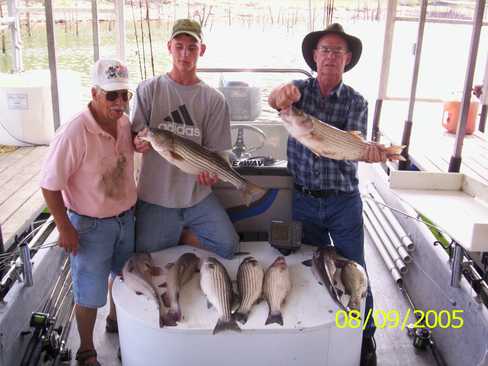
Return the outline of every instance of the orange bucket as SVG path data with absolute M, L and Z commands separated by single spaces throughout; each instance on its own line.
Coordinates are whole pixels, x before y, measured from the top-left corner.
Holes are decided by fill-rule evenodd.
M 450 133 L 456 133 L 458 122 L 459 122 L 461 106 L 461 102 L 457 101 L 446 101 L 443 106 L 442 126 Z M 476 101 L 471 101 L 469 109 L 467 122 L 465 134 L 471 134 L 474 132 L 479 103 Z

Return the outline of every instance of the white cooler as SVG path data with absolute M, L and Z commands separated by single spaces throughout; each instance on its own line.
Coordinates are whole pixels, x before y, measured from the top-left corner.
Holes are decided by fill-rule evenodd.
M 264 326 L 269 311 L 265 300 L 254 306 L 245 325 L 239 324 L 243 332 L 227 331 L 213 335 L 212 331 L 218 319 L 216 308 L 207 308 L 206 299 L 199 285 L 200 277 L 197 273 L 181 292 L 180 298 L 183 320 L 178 326 L 159 328 L 157 304 L 143 295 L 138 296 L 117 277 L 113 287 L 113 296 L 117 312 L 121 353 L 124 366 L 149 365 L 188 366 L 194 365 L 205 366 L 230 365 L 234 366 L 295 365 L 346 365 L 355 366 L 359 364 L 362 333 L 361 329 L 337 328 L 335 319 L 338 308 L 324 287 L 318 284 L 310 269 L 302 265 L 302 261 L 311 258 L 314 248 L 304 245 L 299 252 L 286 257 L 292 281 L 292 289 L 282 307 L 284 326 L 273 324 Z M 240 251 L 249 251 L 265 269 L 281 254 L 266 242 L 241 243 Z M 178 246 L 152 254 L 155 264 L 162 267 L 167 263 L 174 261 L 184 252 L 193 252 L 201 258 L 213 255 L 206 251 L 187 246 Z M 241 255 L 232 260 L 219 259 L 226 268 L 232 280 L 236 279 L 238 265 L 246 257 Z M 345 319 L 338 317 L 342 324 Z

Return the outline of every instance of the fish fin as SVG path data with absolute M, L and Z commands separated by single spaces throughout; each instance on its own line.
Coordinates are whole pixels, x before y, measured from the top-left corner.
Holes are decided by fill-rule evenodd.
M 386 148 L 385 149 L 387 156 L 389 160 L 393 160 L 406 161 L 406 160 L 401 154 L 402 150 L 407 146 L 405 145 L 400 145 L 402 146 L 395 145 L 393 145 Z
M 359 131 L 347 131 L 351 136 L 360 141 L 363 142 L 365 141 L 362 136 L 362 133 Z
M 266 320 L 265 325 L 266 325 L 274 323 L 279 324 L 282 326 L 283 326 L 283 319 L 282 314 L 280 311 L 276 312 L 272 312 L 270 311 Z
M 241 300 L 239 295 L 235 293 L 233 293 L 231 307 L 231 311 L 235 311 L 239 308 Z
M 241 330 L 239 326 L 235 320 L 233 319 L 226 321 L 219 319 L 214 329 L 213 328 L 213 333 L 214 335 L 220 332 L 227 331 L 225 330 L 230 330 L 240 332 Z
M 252 203 L 251 202 L 255 201 L 261 198 L 265 195 L 266 191 L 266 190 L 248 181 L 245 187 L 245 188 L 240 191 L 243 200 L 247 207 L 248 206 Z
M 133 272 L 135 267 L 132 261 L 131 260 L 128 264 L 128 272 L 131 272 L 129 273 Z
M 349 309 L 354 310 L 360 311 L 360 307 L 361 301 L 358 301 L 359 299 L 351 297 L 347 306 Z
M 234 314 L 234 318 L 237 319 L 235 320 L 243 324 L 245 324 L 247 322 L 248 318 L 248 313 L 238 312 Z
M 302 261 L 302 264 L 307 267 L 311 267 L 312 265 L 312 259 L 307 259 L 309 260 Z
M 170 307 L 171 302 L 170 301 L 169 296 L 167 292 L 164 292 L 161 296 L 161 298 L 163 302 L 164 306 L 169 307 Z
M 174 326 L 176 326 L 178 321 L 180 321 L 182 317 L 180 307 L 179 309 L 179 305 L 178 308 L 174 310 L 171 309 L 164 315 L 165 325 Z
M 169 326 L 177 326 L 177 322 L 173 316 L 168 313 L 170 312 L 166 313 L 161 316 L 160 317 L 160 327 Z

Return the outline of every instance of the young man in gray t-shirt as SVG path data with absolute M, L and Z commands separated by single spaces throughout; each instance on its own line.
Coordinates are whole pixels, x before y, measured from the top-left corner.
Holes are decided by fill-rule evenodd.
M 198 244 L 226 258 L 232 257 L 238 245 L 238 237 L 228 216 L 212 192 L 211 186 L 217 182 L 217 177 L 204 173 L 198 176 L 188 175 L 164 159 L 136 135 L 134 142 L 137 151 L 143 153 L 142 165 L 138 185 L 138 202 L 136 208 L 136 252 L 152 252 L 176 245 L 181 241 L 187 244 Z M 195 21 L 188 19 L 179 19 L 175 24 L 167 46 L 172 59 L 172 68 L 170 72 L 141 82 L 138 86 L 131 120 L 133 132 L 138 132 L 147 127 L 166 129 L 195 142 L 213 151 L 222 152 L 231 148 L 229 108 L 222 94 L 199 79 L 196 72 L 198 58 L 204 54 L 206 47 L 202 42 L 201 26 Z

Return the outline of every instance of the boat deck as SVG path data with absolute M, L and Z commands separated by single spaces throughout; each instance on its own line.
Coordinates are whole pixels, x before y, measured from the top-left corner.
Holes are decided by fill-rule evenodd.
M 408 336 L 406 330 L 402 331 L 397 328 L 385 328 L 376 330 L 375 338 L 377 345 L 377 353 L 378 365 L 387 366 L 428 366 L 436 364 L 429 350 L 418 352 L 413 346 L 413 339 Z M 386 313 L 391 310 L 397 312 L 403 316 L 407 309 L 407 303 L 389 274 L 377 250 L 366 236 L 366 260 L 368 264 L 368 270 L 371 280 L 376 310 Z M 98 312 L 95 328 L 95 343 L 99 357 L 99 362 L 105 366 L 117 366 L 121 364 L 116 357 L 119 344 L 117 335 L 105 333 L 105 321 L 108 311 L 107 305 Z M 74 355 L 79 345 L 79 340 L 75 321 L 73 324 L 68 341 L 68 347 L 72 349 Z M 71 365 L 75 366 L 76 362 L 72 360 Z M 413 317 L 409 321 L 414 322 Z
M 41 213 L 45 206 L 44 200 L 39 188 L 40 176 L 40 170 L 48 149 L 47 145 L 36 147 L 21 147 L 14 150 L 6 148 L 0 151 L 0 223 L 5 249 L 9 248 L 15 240 L 15 237 L 20 234 L 29 227 L 35 218 Z
M 454 152 L 456 138 L 455 134 L 449 133 L 442 127 L 442 104 L 436 103 L 422 103 L 418 102 L 415 107 L 413 121 L 412 134 L 410 140 L 409 152 L 412 163 L 416 165 L 419 170 L 448 172 L 450 159 Z M 463 143 L 461 172 L 466 174 L 484 183 L 488 183 L 488 136 L 476 130 L 472 135 L 466 135 Z M 397 144 L 401 143 L 404 122 L 407 116 L 408 106 L 406 102 L 387 101 L 383 106 L 380 127 L 382 139 Z
M 387 366 L 428 366 L 436 364 L 429 350 L 423 351 L 417 351 L 413 346 L 413 339 L 408 336 L 406 330 L 402 330 L 397 327 L 390 328 L 386 327 L 377 327 L 376 336 L 378 365 Z M 375 304 L 375 309 L 380 313 L 385 314 L 391 311 L 405 316 L 408 306 L 406 300 L 391 277 L 375 246 L 366 234 L 365 239 L 365 253 Z M 98 312 L 95 328 L 95 343 L 99 357 L 99 362 L 105 366 L 117 366 L 121 364 L 116 355 L 119 344 L 117 335 L 105 333 L 105 321 L 108 311 L 107 305 Z M 75 353 L 79 344 L 79 340 L 75 322 L 74 321 L 68 340 L 68 346 Z M 361 182 L 367 184 L 369 177 L 366 164 L 360 168 Z M 410 315 L 410 323 L 415 321 Z M 75 366 L 76 362 L 72 360 L 71 365 Z

